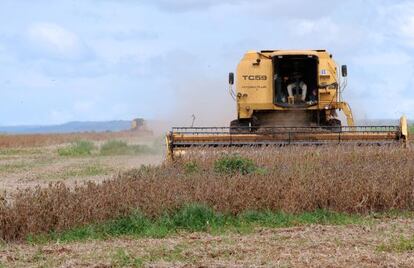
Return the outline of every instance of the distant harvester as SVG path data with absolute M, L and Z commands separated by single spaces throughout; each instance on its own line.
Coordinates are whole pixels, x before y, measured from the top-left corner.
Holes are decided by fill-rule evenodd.
M 152 131 L 148 128 L 147 123 L 143 118 L 136 118 L 131 121 L 131 126 L 130 130 L 132 131 L 136 131 L 142 133 L 152 134 Z

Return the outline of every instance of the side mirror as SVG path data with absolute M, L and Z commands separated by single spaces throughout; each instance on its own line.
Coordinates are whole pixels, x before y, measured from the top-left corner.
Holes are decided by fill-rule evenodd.
M 341 68 L 342 77 L 347 77 L 347 65 L 342 65 Z
M 230 72 L 229 75 L 229 84 L 232 85 L 234 84 L 234 73 Z

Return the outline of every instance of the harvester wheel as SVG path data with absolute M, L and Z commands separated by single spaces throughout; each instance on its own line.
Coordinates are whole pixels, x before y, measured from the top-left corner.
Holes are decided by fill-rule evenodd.
M 249 133 L 250 131 L 250 125 L 248 121 L 241 121 L 236 119 L 230 122 L 230 134 L 236 134 Z
M 329 119 L 327 122 L 327 124 L 329 128 L 332 132 L 336 132 L 337 133 L 341 132 L 341 121 L 338 119 Z

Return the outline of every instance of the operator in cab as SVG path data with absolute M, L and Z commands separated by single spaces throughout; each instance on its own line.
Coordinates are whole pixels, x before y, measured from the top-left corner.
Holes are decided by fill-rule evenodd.
M 295 96 L 293 95 L 301 95 L 301 101 L 305 102 L 305 101 L 307 94 L 307 85 L 303 82 L 302 75 L 299 73 L 294 73 L 292 76 L 293 80 L 294 81 L 287 85 L 288 96 L 292 98 Z

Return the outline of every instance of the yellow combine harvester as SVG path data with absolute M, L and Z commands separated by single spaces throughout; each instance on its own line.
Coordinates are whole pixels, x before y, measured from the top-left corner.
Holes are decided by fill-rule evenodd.
M 309 145 L 344 143 L 361 145 L 368 144 L 383 144 L 398 143 L 407 144 L 408 132 L 407 121 L 405 117 L 401 117 L 399 126 L 355 126 L 351 110 L 348 104 L 342 100 L 341 94 L 346 86 L 347 68 L 345 64 L 339 69 L 331 54 L 325 50 L 265 50 L 260 52 L 250 51 L 245 54 L 238 66 L 236 75 L 229 73 L 230 94 L 237 103 L 237 119 L 232 121 L 229 127 L 175 127 L 167 136 L 168 153 L 170 157 L 182 152 L 189 148 L 196 147 L 282 146 L 293 144 Z M 336 113 L 341 110 L 346 118 L 347 126 L 342 126 Z M 233 90 L 233 85 L 236 77 L 236 91 Z

